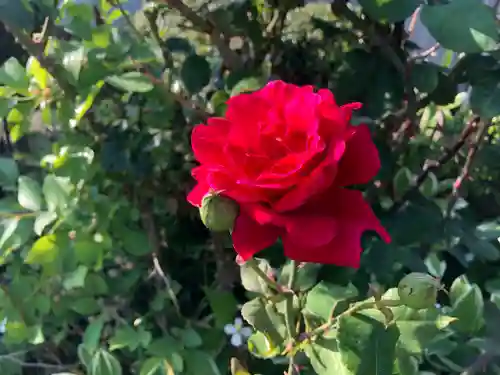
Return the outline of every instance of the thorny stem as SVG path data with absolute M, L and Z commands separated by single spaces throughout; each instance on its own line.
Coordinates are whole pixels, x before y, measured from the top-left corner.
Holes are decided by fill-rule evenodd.
M 432 162 L 427 162 L 418 176 L 411 188 L 407 190 L 399 200 L 395 202 L 390 211 L 393 212 L 399 210 L 410 197 L 423 183 L 428 176 L 430 172 L 438 169 L 452 159 L 460 150 L 465 144 L 470 135 L 474 133 L 480 120 L 479 116 L 473 116 L 471 120 L 466 125 L 458 141 L 453 146 L 453 147 L 446 151 L 439 160 Z
M 374 308 L 389 307 L 395 307 L 403 305 L 400 300 L 391 300 L 387 299 L 389 300 L 371 301 L 363 302 L 355 304 L 340 314 L 336 316 L 332 316 L 327 322 L 323 324 L 309 332 L 305 333 L 300 339 L 295 347 L 296 349 L 302 343 L 308 340 L 313 339 L 327 332 L 333 328 L 338 322 L 341 318 L 359 312 L 363 310 Z M 284 353 L 289 352 L 292 348 L 287 348 Z
M 290 345 L 293 345 L 294 340 L 295 336 L 295 327 L 293 307 L 293 291 L 297 270 L 297 265 L 295 260 L 291 260 L 291 271 L 287 285 L 287 287 L 292 293 L 286 297 L 285 321 L 288 335 L 290 341 Z M 293 375 L 294 359 L 293 354 L 289 359 L 288 375 Z

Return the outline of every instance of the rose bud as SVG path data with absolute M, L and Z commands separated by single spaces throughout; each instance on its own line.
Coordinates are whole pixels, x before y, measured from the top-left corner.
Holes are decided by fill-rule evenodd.
M 212 231 L 217 232 L 229 231 L 233 228 L 238 212 L 238 205 L 233 200 L 215 193 L 208 193 L 203 199 L 199 210 L 201 219 L 205 226 Z
M 438 292 L 441 288 L 439 280 L 431 275 L 423 273 L 414 272 L 407 275 L 401 279 L 398 285 L 398 294 L 401 301 L 404 305 L 417 310 L 429 308 L 434 306 L 436 302 Z

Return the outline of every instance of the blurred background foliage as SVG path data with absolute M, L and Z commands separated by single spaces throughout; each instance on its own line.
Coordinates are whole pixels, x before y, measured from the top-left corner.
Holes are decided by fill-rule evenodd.
M 224 114 L 226 99 L 241 92 L 255 90 L 271 79 L 332 89 L 339 103 L 358 101 L 365 103 L 353 121 L 371 126 L 384 165 L 375 181 L 366 188 L 366 195 L 394 239 L 390 246 L 366 234 L 361 269 L 355 270 L 323 265 L 314 271 L 320 285 L 355 286 L 363 298 L 369 295 L 368 284 L 388 289 L 409 271 L 428 272 L 442 280 L 449 292 L 439 294 L 440 309 L 459 320 L 441 331 L 424 324 L 426 317 L 399 311 L 407 332 L 383 371 L 371 368 L 349 373 L 337 367 L 336 350 L 323 353 L 315 365 L 304 359 L 300 374 L 373 374 L 430 375 L 500 373 L 500 145 L 500 63 L 497 5 L 487 6 L 477 0 L 359 0 L 359 4 L 340 0 L 305 4 L 300 0 L 181 1 L 41 0 L 0 0 L 0 56 L 0 117 L 4 120 L 0 162 L 0 263 L 0 317 L 7 319 L 0 347 L 0 374 L 67 374 L 110 375 L 131 374 L 244 375 L 246 370 L 228 364 L 233 356 L 254 374 L 279 375 L 287 368 L 279 357 L 269 360 L 253 358 L 245 347 L 232 348 L 223 326 L 232 323 L 249 296 L 241 284 L 239 268 L 228 240 L 210 235 L 184 197 L 193 184 L 189 171 L 195 165 L 189 143 L 191 128 L 211 116 Z M 411 40 L 413 19 L 418 16 L 437 43 L 426 51 Z M 277 245 L 264 252 L 272 267 L 279 268 L 285 262 Z M 459 56 L 439 65 L 428 61 L 439 47 Z

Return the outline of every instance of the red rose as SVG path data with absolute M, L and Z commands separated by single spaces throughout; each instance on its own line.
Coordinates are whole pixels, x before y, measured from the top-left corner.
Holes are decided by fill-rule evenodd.
M 366 125 L 352 126 L 350 122 L 352 111 L 361 108 L 359 102 L 338 107 L 331 92 L 323 89 L 315 93 L 311 86 L 300 87 L 280 81 L 273 81 L 254 93 L 238 95 L 229 99 L 225 118 L 210 118 L 207 125 L 197 125 L 192 132 L 192 147 L 196 158 L 201 165 L 193 169 L 192 174 L 198 183 L 188 196 L 189 203 L 199 207 L 204 196 L 210 191 L 215 191 L 233 199 L 241 206 L 233 229 L 232 237 L 235 250 L 245 260 L 274 243 L 280 237 L 283 242 L 285 255 L 293 260 L 358 267 L 361 253 L 360 237 L 365 230 L 374 230 L 388 243 L 390 238 L 359 191 L 347 189 L 350 185 L 368 183 L 381 168 L 378 153 Z

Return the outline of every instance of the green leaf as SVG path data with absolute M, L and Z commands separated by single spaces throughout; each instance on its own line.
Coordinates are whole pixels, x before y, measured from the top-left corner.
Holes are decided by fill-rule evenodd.
M 145 255 L 151 252 L 151 248 L 148 239 L 146 235 L 143 231 L 132 230 L 124 230 L 121 234 L 124 247 L 125 251 L 132 255 L 138 256 Z
M 413 176 L 410 170 L 406 167 L 401 167 L 395 175 L 393 181 L 394 188 L 395 194 L 399 197 L 403 196 L 408 189 L 412 186 Z
M 63 286 L 65 290 L 70 290 L 83 287 L 85 284 L 85 280 L 88 272 L 88 268 L 86 266 L 80 265 L 76 270 L 72 272 L 68 275 L 64 277 L 63 282 Z
M 188 350 L 183 353 L 183 358 L 186 364 L 186 375 L 222 375 L 214 360 L 209 354 L 200 350 Z
M 339 302 L 347 300 L 357 296 L 358 292 L 352 284 L 345 287 L 324 282 L 321 282 L 308 292 L 304 310 L 311 314 L 319 317 L 326 321 L 330 319 L 334 309 Z
M 90 368 L 92 362 L 92 358 L 95 351 L 96 350 L 91 350 L 84 345 L 85 344 L 80 344 L 79 346 L 78 344 L 77 352 L 78 358 L 83 365 L 88 369 Z
M 32 211 L 38 211 L 41 209 L 42 201 L 42 190 L 38 182 L 27 176 L 20 176 L 18 180 L 18 201 L 21 206 Z
M 101 309 L 101 307 L 95 298 L 87 297 L 82 297 L 77 299 L 73 298 L 70 308 L 74 311 L 82 315 L 86 316 L 98 313 Z
M 92 358 L 91 367 L 91 371 L 90 371 L 92 375 L 122 375 L 122 369 L 120 364 L 118 360 L 110 353 L 100 348 Z
M 317 278 L 321 265 L 314 263 L 304 263 L 297 268 L 296 272 L 294 285 L 295 287 L 294 289 L 298 291 L 305 291 L 311 288 L 316 284 Z M 288 261 L 282 269 L 278 282 L 282 285 L 287 285 L 292 271 L 292 263 Z
M 128 348 L 129 350 L 134 351 L 141 347 L 147 347 L 150 342 L 152 337 L 150 333 L 146 331 L 141 327 L 137 330 L 129 326 L 124 326 L 117 329 L 112 337 L 109 341 L 109 350 L 111 351 L 124 348 Z
M 29 264 L 34 264 L 45 265 L 53 263 L 60 256 L 61 252 L 56 235 L 52 234 L 51 235 L 47 235 L 40 238 L 35 242 L 25 258 L 25 262 Z
M 234 96 L 247 92 L 252 92 L 257 90 L 263 87 L 264 83 L 262 79 L 255 77 L 248 77 L 239 81 L 235 84 L 231 90 L 230 96 Z
M 182 342 L 186 348 L 195 348 L 200 347 L 203 343 L 203 342 L 202 338 L 198 332 L 193 329 L 189 327 L 181 331 L 181 335 L 180 337 L 182 341 Z
M 221 328 L 226 324 L 232 321 L 236 315 L 238 308 L 238 302 L 232 292 L 225 291 L 214 289 L 204 288 L 204 290 L 216 321 L 217 326 Z
M 154 85 L 151 80 L 151 79 L 146 76 L 140 72 L 128 72 L 121 75 L 116 75 L 106 78 L 106 82 L 116 88 L 129 92 L 138 92 L 143 93 L 151 91 L 154 87 Z
M 423 5 L 420 15 L 422 23 L 426 26 L 432 36 L 445 48 L 450 49 L 456 52 L 475 53 L 492 50 L 496 48 L 499 38 L 494 10 L 479 0 L 454 0 L 447 4 L 429 5 Z
M 183 348 L 180 342 L 179 342 L 170 335 L 165 335 L 151 342 L 146 351 L 152 356 L 162 358 L 172 365 L 173 369 L 179 372 L 183 370 L 184 365 L 182 357 L 180 355 L 181 351 Z
M 339 321 L 337 336 L 339 349 L 343 360 L 347 367 L 357 375 L 392 375 L 396 346 L 399 336 L 399 330 L 395 324 L 391 324 L 387 327 L 385 327 L 383 314 L 377 310 L 367 310 L 362 313 L 342 317 Z
M 278 345 L 282 343 L 286 334 L 286 328 L 283 316 L 279 315 L 275 308 L 275 306 L 272 302 L 266 301 L 260 298 L 256 298 L 245 303 L 241 309 L 241 313 L 244 319 L 257 330 L 266 334 L 274 345 Z
M 50 212 L 60 212 L 66 208 L 69 202 L 69 183 L 68 179 L 61 177 L 53 175 L 47 175 L 44 180 L 42 188 L 47 207 Z
M 497 75 L 490 74 L 492 75 L 487 75 L 487 79 L 482 80 L 476 84 L 473 84 L 470 96 L 470 103 L 471 109 L 484 118 L 492 118 L 500 115 L 500 84 Z
M 356 375 L 345 364 L 339 351 L 337 341 L 334 339 L 318 338 L 317 340 L 305 346 L 304 351 L 309 359 L 314 370 L 319 375 Z
M 97 350 L 104 325 L 105 322 L 103 317 L 101 316 L 92 321 L 85 330 L 83 337 L 83 344 L 85 347 L 86 351 L 92 354 Z
M 171 375 L 166 371 L 169 365 L 165 359 L 156 357 L 152 357 L 143 362 L 140 369 L 140 375 Z
M 422 184 L 420 185 L 419 190 L 425 197 L 430 198 L 434 197 L 438 192 L 439 186 L 439 182 L 436 176 L 433 172 L 429 172 L 428 176 L 426 178 Z
M 397 350 L 397 366 L 399 371 L 398 374 L 401 375 L 419 375 L 419 364 L 417 359 L 409 354 L 403 350 Z
M 225 91 L 221 90 L 217 91 L 211 96 L 210 101 L 212 107 L 215 113 L 220 116 L 224 116 L 227 107 L 226 103 L 229 98 L 229 96 Z
M 248 348 L 251 353 L 258 358 L 271 358 L 276 357 L 279 353 L 279 346 L 274 345 L 274 343 L 268 337 L 268 336 L 261 332 L 255 332 L 249 337 L 247 342 Z
M 81 238 L 77 237 L 74 243 L 74 247 L 75 255 L 77 261 L 89 267 L 98 267 L 101 265 L 104 258 L 105 248 L 103 243 L 96 242 L 88 238 Z
M 434 276 L 438 278 L 441 278 L 446 270 L 446 262 L 440 260 L 438 256 L 433 252 L 434 253 L 429 253 L 424 262 L 427 267 L 429 273 Z
M 450 290 L 450 300 L 452 308 L 450 312 L 450 315 L 459 319 L 450 326 L 458 331 L 466 333 L 473 333 L 478 331 L 484 324 L 483 311 L 484 313 L 484 302 L 481 290 L 476 284 L 471 284 L 464 275 L 454 280 Z
M 34 232 L 39 236 L 41 236 L 47 226 L 57 219 L 57 214 L 54 212 L 42 212 L 36 217 L 34 225 Z
M 435 90 L 438 85 L 439 81 L 439 67 L 431 63 L 424 62 L 420 63 L 416 63 L 411 66 L 411 73 L 410 78 L 413 84 L 420 92 L 425 93 L 429 93 Z
M 359 0 L 359 2 L 362 7 L 364 12 L 371 17 L 378 20 L 387 21 L 391 23 L 403 21 L 412 15 L 412 14 L 423 1 L 418 0 Z
M 19 62 L 16 58 L 12 57 L 6 61 L 0 69 L 0 84 L 7 86 L 15 90 L 20 91 L 28 90 L 30 83 L 25 69 Z
M 248 291 L 263 294 L 267 293 L 269 290 L 269 288 L 265 281 L 256 273 L 248 263 L 244 263 L 244 264 L 240 266 L 240 274 L 242 282 L 243 287 Z M 264 259 L 254 258 L 254 260 L 258 263 L 258 267 L 266 274 L 270 274 L 273 271 L 268 261 Z
M 0 186 L 7 187 L 15 187 L 16 183 L 19 176 L 19 171 L 18 166 L 15 160 L 11 158 L 0 157 Z
M 204 57 L 197 55 L 189 55 L 185 60 L 182 66 L 180 74 L 185 87 L 191 94 L 195 94 L 202 90 L 210 82 L 211 74 L 211 70 L 210 66 L 208 62 Z

